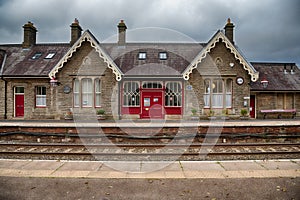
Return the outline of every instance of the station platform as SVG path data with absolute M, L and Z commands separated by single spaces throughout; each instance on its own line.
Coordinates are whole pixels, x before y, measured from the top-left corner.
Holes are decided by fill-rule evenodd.
M 270 178 L 289 177 L 293 178 L 300 177 L 300 159 L 284 160 L 249 160 L 215 161 L 187 161 L 159 162 L 121 162 L 117 161 L 113 162 L 97 161 L 82 161 L 50 160 L 16 160 L 2 159 L 0 162 L 0 177 L 27 177 L 50 178 L 77 178 L 100 179 L 114 179 L 118 178 L 125 179 L 182 179 L 219 179 L 242 178 Z
M 234 127 L 241 127 L 245 126 L 249 127 L 254 126 L 260 127 L 269 126 L 300 126 L 300 119 L 266 119 L 262 120 L 254 119 L 247 120 L 186 120 L 125 120 L 101 120 L 99 121 L 95 120 L 83 122 L 74 120 L 11 120 L 0 120 L 0 127 L 25 127 L 23 126 L 32 127 L 88 127 L 149 127 L 194 127 L 198 126 L 207 127 L 211 126 Z

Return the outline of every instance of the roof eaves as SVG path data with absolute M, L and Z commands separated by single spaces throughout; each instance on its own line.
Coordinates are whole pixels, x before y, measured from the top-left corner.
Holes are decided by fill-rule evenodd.
M 116 80 L 119 81 L 121 80 L 123 74 L 111 58 L 100 45 L 99 41 L 97 40 L 89 30 L 86 30 L 81 36 L 73 45 L 69 50 L 60 60 L 57 64 L 49 73 L 49 78 L 51 78 L 55 77 L 55 75 L 63 66 L 68 60 L 68 59 L 72 57 L 73 53 L 77 51 L 77 49 L 81 46 L 84 41 L 89 41 L 91 45 L 96 51 L 103 60 L 104 58 L 104 62 L 107 63 L 108 68 L 110 68 L 116 76 Z
M 218 30 L 203 49 L 200 52 L 190 64 L 183 73 L 183 77 L 186 81 L 187 80 L 189 79 L 189 75 L 192 73 L 193 69 L 197 68 L 197 66 L 207 55 L 220 39 L 222 39 L 222 42 L 225 43 L 226 48 L 230 49 L 231 53 L 234 54 L 235 60 L 239 60 L 240 64 L 242 64 L 244 69 L 248 71 L 248 73 L 251 77 L 251 81 L 255 82 L 258 80 L 259 76 L 259 72 L 255 70 L 255 69 L 245 58 L 235 45 L 233 45 L 220 29 Z

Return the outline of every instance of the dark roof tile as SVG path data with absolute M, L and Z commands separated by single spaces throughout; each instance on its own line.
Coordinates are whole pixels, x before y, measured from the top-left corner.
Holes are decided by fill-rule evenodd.
M 271 63 L 255 62 L 251 62 L 251 63 L 254 67 L 260 73 L 258 82 L 252 82 L 251 85 L 251 90 L 254 91 L 300 91 L 300 69 L 294 64 L 296 63 Z M 267 88 L 263 88 L 261 84 L 261 80 L 265 78 L 269 81 Z M 292 65 L 294 70 L 294 74 L 291 73 L 291 69 Z M 286 65 L 286 69 L 287 73 L 285 75 L 284 71 Z
M 69 44 L 39 44 L 34 46 L 29 49 L 23 49 L 21 45 L 0 45 L 0 48 L 5 50 L 7 54 L 7 59 L 1 74 L 5 77 L 46 77 L 50 71 L 59 61 L 63 57 L 70 47 Z M 50 59 L 44 59 L 50 52 L 55 52 L 54 58 Z M 38 52 L 43 54 L 37 59 L 32 59 L 33 55 Z
M 177 75 L 183 72 L 201 50 L 205 44 L 189 43 L 130 43 L 125 46 L 119 46 L 115 44 L 101 44 L 117 65 L 124 74 L 131 75 L 165 75 L 169 74 L 168 69 L 173 70 L 172 75 Z M 140 60 L 137 55 L 141 52 L 146 52 L 147 55 L 145 60 Z M 167 52 L 167 59 L 163 60 L 159 59 L 159 52 Z M 149 66 L 152 66 L 152 69 L 148 69 Z

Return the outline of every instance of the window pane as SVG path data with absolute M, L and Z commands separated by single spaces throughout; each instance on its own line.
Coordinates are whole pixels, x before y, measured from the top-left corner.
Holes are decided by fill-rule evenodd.
M 169 82 L 166 84 L 165 97 L 165 106 L 180 106 L 182 105 L 182 101 L 181 84 L 178 82 Z
M 215 107 L 219 107 L 217 108 L 223 107 L 223 94 L 213 94 L 212 97 L 212 106 Z
M 125 82 L 123 88 L 124 88 L 123 95 L 123 105 L 126 106 L 139 106 L 140 104 L 140 97 L 139 86 L 138 82 Z
M 93 89 L 92 84 L 92 79 L 86 78 L 84 79 L 82 79 L 82 106 L 85 107 L 91 107 L 92 105 L 92 97 L 93 91 L 92 93 Z
M 46 87 L 42 86 L 37 86 L 36 89 L 36 106 L 46 106 Z
M 228 79 L 227 81 L 226 79 L 226 91 L 227 93 L 231 93 L 232 89 L 232 79 Z
M 74 101 L 74 107 L 79 107 L 80 103 L 79 87 L 79 80 L 77 79 L 74 80 L 73 92 L 74 96 L 73 95 Z
M 95 105 L 96 107 L 100 107 L 101 105 L 101 88 L 100 79 L 95 79 Z
M 23 94 L 24 92 L 24 87 L 16 87 L 15 89 L 15 93 L 19 93 Z

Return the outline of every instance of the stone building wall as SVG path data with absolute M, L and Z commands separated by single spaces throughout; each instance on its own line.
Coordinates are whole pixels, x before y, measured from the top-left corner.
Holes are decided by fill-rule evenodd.
M 203 110 L 204 104 L 204 100 L 203 95 L 205 90 L 204 85 L 204 79 L 208 78 L 217 79 L 232 79 L 232 109 L 229 109 L 231 114 L 239 114 L 241 109 L 249 109 L 249 100 L 247 100 L 247 107 L 244 106 L 244 97 L 250 97 L 250 87 L 248 83 L 250 82 L 250 76 L 246 70 L 244 70 L 243 66 L 235 59 L 233 54 L 226 47 L 224 43 L 218 42 L 216 45 L 201 63 L 199 63 L 197 68 L 193 70 L 193 74 L 190 74 L 190 78 L 186 84 L 192 85 L 193 91 L 197 97 L 194 98 L 194 102 L 190 102 L 190 107 L 196 106 L 198 105 L 202 115 L 203 113 L 208 111 Z M 236 77 L 241 77 L 244 79 L 244 83 L 241 86 L 236 83 Z M 222 109 L 214 109 L 219 115 L 222 111 Z M 230 66 L 229 63 L 234 63 L 233 67 Z M 189 102 L 187 98 L 191 98 L 186 96 L 186 102 Z M 191 110 L 188 106 L 187 111 Z
M 260 92 L 262 93 L 256 92 L 258 93 L 254 93 L 256 98 L 256 118 L 263 118 L 263 115 L 259 112 L 262 110 L 266 110 L 285 109 L 296 109 L 297 113 L 297 116 L 300 116 L 300 93 L 290 92 Z M 278 114 L 268 114 L 268 118 L 277 118 Z M 291 115 L 289 114 L 284 114 L 282 115 L 288 117 Z
M 112 70 L 107 67 L 107 65 L 95 50 L 96 49 L 92 48 L 89 42 L 84 42 L 80 48 L 74 53 L 71 60 L 67 62 L 63 68 L 57 73 L 57 80 L 62 84 L 56 88 L 55 99 L 56 97 L 55 108 L 57 113 L 62 117 L 65 113 L 71 109 L 76 110 L 73 106 L 73 82 L 75 78 L 81 79 L 84 78 L 90 78 L 93 80 L 97 78 L 101 79 L 101 109 L 105 110 L 107 115 L 112 115 L 112 102 L 117 101 L 116 96 L 112 97 L 113 92 L 113 88 L 117 85 L 117 81 L 115 80 L 115 76 L 112 72 Z M 79 109 L 81 113 L 88 113 L 95 114 L 96 109 L 100 109 L 93 106 L 90 108 L 83 108 Z M 72 88 L 72 92 L 66 94 L 63 92 L 64 86 L 68 86 Z
M 51 101 L 51 89 L 48 78 L 41 78 L 39 79 L 5 79 L 8 81 L 7 86 L 7 119 L 11 119 L 15 117 L 15 110 L 14 105 L 15 107 L 14 96 L 14 88 L 17 87 L 24 87 L 24 119 L 54 119 L 54 115 L 50 107 Z M 46 88 L 46 104 L 47 106 L 42 108 L 40 107 L 36 107 L 36 86 L 45 86 Z M 4 107 L 3 105 L 3 109 L 4 111 Z

